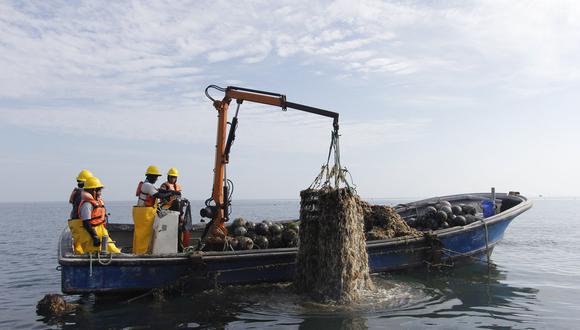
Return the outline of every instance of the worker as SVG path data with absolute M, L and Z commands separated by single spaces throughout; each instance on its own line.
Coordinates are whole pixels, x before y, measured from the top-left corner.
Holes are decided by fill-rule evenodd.
M 102 244 L 106 244 L 106 251 L 112 253 L 120 253 L 121 251 L 116 246 L 110 236 L 105 226 L 107 219 L 107 214 L 104 202 L 101 197 L 103 186 L 98 178 L 94 177 L 90 177 L 85 181 L 83 198 L 79 206 L 79 214 L 86 232 L 80 232 L 77 238 L 76 238 L 82 247 L 84 253 L 88 253 L 102 251 Z
M 150 252 L 150 248 L 153 231 L 155 217 L 157 213 L 157 200 L 162 198 L 164 199 L 174 195 L 180 195 L 181 192 L 164 190 L 165 189 L 158 190 L 154 185 L 161 173 L 157 166 L 150 165 L 145 172 L 146 177 L 145 181 L 140 181 L 135 195 L 138 197 L 137 205 L 133 207 L 133 220 L 134 224 L 133 247 L 133 253 L 138 254 L 145 254 Z
M 72 204 L 72 208 L 70 216 L 70 219 L 74 219 L 78 218 L 78 207 L 82 199 L 83 187 L 85 183 L 88 178 L 93 176 L 89 170 L 83 169 L 77 176 L 76 180 L 77 182 L 77 187 L 74 188 L 69 198 L 69 203 Z
M 189 246 L 190 232 L 186 229 L 186 225 L 184 208 L 186 209 L 189 204 L 187 200 L 179 198 L 182 196 L 173 195 L 161 199 L 162 208 L 174 211 L 180 212 L 179 218 L 178 231 L 179 238 L 178 241 L 178 251 L 182 252 L 185 247 Z M 160 191 L 173 191 L 181 193 L 182 190 L 181 186 L 177 181 L 179 174 L 178 170 L 172 166 L 167 173 L 167 181 L 160 186 Z
M 146 177 L 145 181 L 140 181 L 137 188 L 136 195 L 138 198 L 137 206 L 142 206 L 151 207 L 156 206 L 158 198 L 167 198 L 173 195 L 179 195 L 182 193 L 175 191 L 169 191 L 164 189 L 158 190 L 154 185 L 161 173 L 157 166 L 152 165 L 147 168 L 146 173 Z
M 177 181 L 179 174 L 178 170 L 175 168 L 170 168 L 167 174 L 167 181 L 160 186 L 160 190 L 179 192 L 181 192 L 181 185 Z M 175 211 L 179 211 L 180 209 L 179 205 L 179 201 L 176 195 L 172 195 L 167 197 L 161 198 L 162 208 L 171 210 Z
M 87 194 L 83 188 L 87 179 L 93 176 L 91 172 L 85 169 L 78 174 L 76 179 L 77 183 L 77 187 L 74 188 L 69 198 L 69 203 L 73 204 L 69 219 L 68 224 L 71 233 L 73 248 L 74 253 L 79 254 L 83 254 L 85 253 L 79 239 L 80 235 L 85 233 L 79 213 L 79 206 L 82 200 L 84 194 Z

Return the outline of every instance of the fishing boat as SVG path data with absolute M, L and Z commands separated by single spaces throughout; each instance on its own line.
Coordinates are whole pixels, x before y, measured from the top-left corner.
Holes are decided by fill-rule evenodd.
M 99 294 L 141 292 L 174 284 L 181 279 L 186 279 L 189 286 L 198 290 L 217 286 L 275 282 L 288 282 L 294 279 L 298 248 L 253 249 L 242 251 L 190 251 L 168 254 L 93 254 L 77 255 L 73 253 L 71 233 L 68 227 L 63 230 L 60 239 L 58 257 L 63 292 L 68 294 L 91 293 Z M 371 274 L 421 267 L 448 266 L 459 260 L 488 261 L 495 246 L 499 243 L 512 220 L 532 207 L 531 201 L 518 194 L 471 193 L 437 197 L 395 206 L 395 210 L 404 219 L 420 216 L 425 209 L 442 201 L 447 201 L 453 204 L 472 205 L 477 211 L 478 220 L 467 225 L 435 230 L 423 231 L 421 236 L 412 236 L 370 241 L 366 243 Z M 110 234 L 122 251 L 132 252 L 133 224 L 107 224 Z M 204 228 L 201 224 L 194 226 L 191 244 L 196 247 Z M 484 209 L 485 201 L 494 200 L 494 213 L 485 215 Z

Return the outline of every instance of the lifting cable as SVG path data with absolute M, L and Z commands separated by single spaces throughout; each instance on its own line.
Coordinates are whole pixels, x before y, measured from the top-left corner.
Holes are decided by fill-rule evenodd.
M 339 135 L 336 129 L 331 132 L 331 142 L 329 148 L 326 164 L 322 165 L 320 173 L 316 177 L 313 182 L 309 187 L 309 189 L 319 189 L 333 186 L 338 189 L 341 184 L 344 184 L 347 189 L 356 191 L 356 186 L 353 182 L 352 176 L 346 167 L 342 167 L 340 160 Z M 333 157 L 334 165 L 330 166 L 331 158 Z M 347 173 L 350 179 L 347 179 L 346 175 Z

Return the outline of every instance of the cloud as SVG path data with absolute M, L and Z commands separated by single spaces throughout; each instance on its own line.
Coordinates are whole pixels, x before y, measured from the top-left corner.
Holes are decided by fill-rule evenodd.
M 136 141 L 178 141 L 184 143 L 196 143 L 209 144 L 213 142 L 215 136 L 214 127 L 208 127 L 202 123 L 215 119 L 214 111 L 206 105 L 206 107 L 199 106 L 193 109 L 143 109 L 134 107 L 114 109 L 76 108 L 67 108 L 61 107 L 53 108 L 43 107 L 24 109 L 0 109 L 0 118 L 4 124 L 39 131 L 43 131 L 54 134 L 63 134 L 76 136 L 118 139 Z M 164 123 L 171 124 L 167 129 L 162 128 Z M 153 131 L 148 130 L 152 127 L 156 127 Z M 157 125 L 161 123 L 161 128 Z
M 579 80 L 580 71 L 575 61 L 580 54 L 580 5 L 572 1 L 554 3 L 538 1 L 443 3 L 364 1 L 339 1 L 326 2 L 294 1 L 271 3 L 261 1 L 234 3 L 193 1 L 176 3 L 169 1 L 101 3 L 95 2 L 63 2 L 0 3 L 0 107 L 5 124 L 26 126 L 31 113 L 53 124 L 42 126 L 69 128 L 67 118 L 93 117 L 93 113 L 119 121 L 157 116 L 168 109 L 183 113 L 204 107 L 200 87 L 211 81 L 254 81 L 237 75 L 236 68 L 267 74 L 261 64 L 272 60 L 277 68 L 291 67 L 296 59 L 317 76 L 335 77 L 341 83 L 348 84 L 372 77 L 383 83 L 392 79 L 403 83 L 412 77 L 413 84 L 433 82 L 450 90 L 495 86 L 526 97 L 538 90 L 558 88 L 555 84 Z M 458 98 L 439 94 L 438 99 L 452 101 Z M 417 95 L 418 100 L 433 99 L 433 95 Z M 43 125 L 33 120 L 27 125 L 38 127 Z M 444 92 L 430 90 L 422 93 L 440 94 Z
M 458 69 L 473 70 L 473 55 L 498 64 L 499 71 L 510 70 L 518 75 L 560 80 L 578 79 L 580 71 L 572 65 L 579 52 L 579 5 L 575 2 L 514 1 L 508 3 L 492 1 L 473 2 L 468 4 L 427 5 L 421 2 L 335 1 L 328 3 L 313 3 L 305 1 L 280 2 L 274 5 L 261 1 L 239 4 L 215 2 L 121 2 L 107 5 L 91 2 L 83 2 L 73 5 L 66 2 L 50 4 L 40 3 L 14 4 L 6 3 L 0 4 L 0 62 L 4 74 L 0 81 L 0 97 L 24 97 L 62 94 L 64 89 L 73 94 L 86 94 L 92 87 L 101 94 L 111 86 L 118 91 L 109 96 L 118 97 L 120 93 L 140 98 L 164 86 L 163 82 L 142 86 L 139 81 L 157 79 L 160 71 L 172 69 L 163 76 L 175 84 L 183 74 L 200 77 L 211 67 L 225 61 L 239 60 L 248 64 L 259 63 L 272 56 L 289 57 L 309 57 L 312 64 L 330 61 L 338 70 L 369 74 L 407 74 Z

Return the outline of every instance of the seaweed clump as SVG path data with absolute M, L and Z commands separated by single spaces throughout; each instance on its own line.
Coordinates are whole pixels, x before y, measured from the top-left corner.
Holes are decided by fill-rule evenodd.
M 419 237 L 422 234 L 417 230 L 409 226 L 401 216 L 392 207 L 384 205 L 372 205 L 365 201 L 359 200 L 360 207 L 362 208 L 364 215 L 364 221 L 367 240 L 377 240 L 388 239 L 396 237 L 407 236 Z
M 300 242 L 297 260 L 297 271 L 294 284 L 298 291 L 311 293 L 315 299 L 325 302 L 330 301 L 345 304 L 360 301 L 363 291 L 372 289 L 373 285 L 369 274 L 368 257 L 366 250 L 364 227 L 364 213 L 360 203 L 360 199 L 352 190 L 344 188 L 338 189 L 327 189 L 317 190 L 309 189 L 301 192 L 301 207 L 300 211 L 301 223 L 299 230 Z
M 46 294 L 37 304 L 37 314 L 49 317 L 59 316 L 76 311 L 80 305 L 76 304 L 67 302 L 62 295 L 58 294 Z

